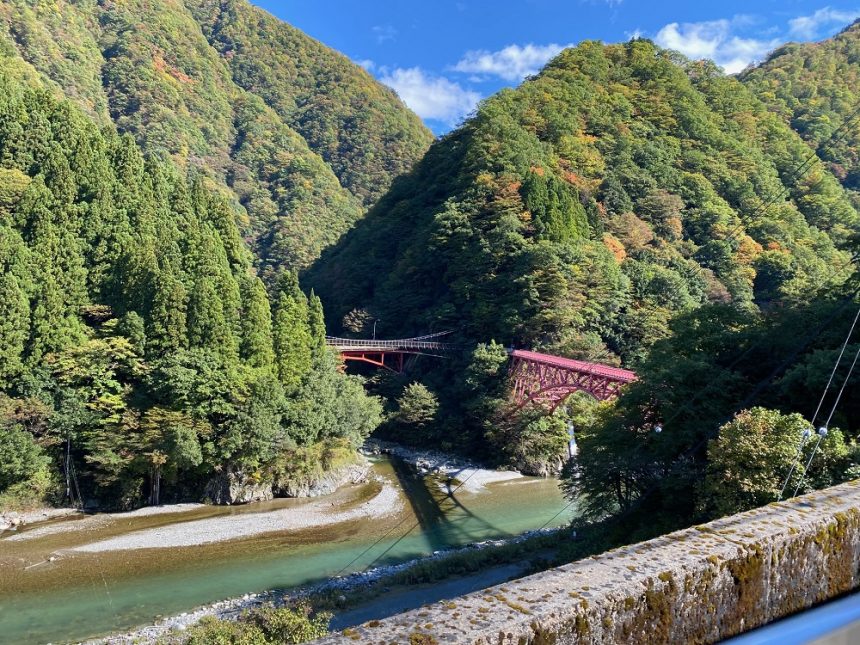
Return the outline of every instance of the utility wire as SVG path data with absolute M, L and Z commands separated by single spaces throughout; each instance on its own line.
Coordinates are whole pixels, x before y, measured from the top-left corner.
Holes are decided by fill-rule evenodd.
M 842 385 L 832 408 L 825 423 L 825 427 L 829 428 L 830 423 L 843 394 L 846 386 L 852 374 L 860 356 L 860 346 L 853 360 L 848 373 Z
M 755 400 L 762 391 L 794 361 L 801 352 L 827 329 L 850 302 L 852 302 L 857 293 L 856 291 L 843 300 L 840 306 L 815 330 L 806 336 L 784 360 L 778 365 L 764 378 L 756 386 L 738 407 L 738 409 L 744 409 L 749 406 L 751 402 Z M 665 475 L 669 474 L 687 458 L 691 457 L 707 443 L 719 430 L 723 423 L 719 423 L 716 428 L 709 431 L 697 442 L 686 451 L 674 459 Z M 657 490 L 659 484 L 655 483 L 645 491 L 626 509 L 622 516 L 629 513 Z
M 404 523 L 408 520 L 408 515 L 383 535 L 337 572 L 334 577 L 338 577 L 363 557 Z M 420 520 L 411 527 L 380 555 L 369 563 L 363 570 L 365 571 L 369 569 L 383 556 L 387 553 L 418 526 Z M 479 468 L 475 468 L 472 472 L 451 491 L 448 495 L 453 495 L 473 477 L 478 472 Z
M 813 430 L 815 427 L 815 423 L 824 401 L 832 383 L 834 376 L 842 360 L 843 355 L 853 333 L 860 315 L 860 308 L 854 318 L 829 376 L 828 380 L 812 418 L 811 422 Z M 809 429 L 805 429 L 803 433 L 797 452 L 778 496 L 778 501 L 781 501 L 790 480 L 802 456 L 802 452 L 811 435 Z M 813 451 L 814 455 L 821 440 L 821 434 L 819 431 L 819 438 Z M 795 489 L 794 497 L 796 496 L 800 483 Z M 825 428 L 829 425 L 830 417 L 825 424 Z M 841 390 L 838 398 L 841 398 Z M 805 476 L 806 470 L 803 471 Z
M 806 428 L 802 434 L 801 440 L 798 446 L 795 457 L 792 463 L 789 471 L 778 495 L 777 501 L 781 501 L 782 499 L 788 484 L 802 456 L 802 452 L 808 441 L 811 435 L 810 429 Z
M 852 302 L 857 293 L 856 291 L 843 300 L 840 306 L 815 330 L 806 336 L 800 344 L 792 351 L 790 355 L 777 366 L 762 380 L 756 386 L 738 407 L 738 409 L 744 409 L 781 373 L 786 369 L 797 356 L 804 349 L 828 328 L 848 304 Z M 691 457 L 707 443 L 719 430 L 723 423 L 719 423 L 716 428 L 709 431 L 699 441 L 673 460 L 663 477 L 670 475 L 674 469 Z M 657 491 L 660 482 L 655 482 L 649 487 L 633 502 L 620 513 L 612 518 L 611 521 L 620 521 L 642 505 L 645 500 Z M 562 513 L 573 505 L 577 501 L 574 497 L 566 505 L 544 524 L 541 528 L 546 526 Z
M 801 487 L 812 462 L 823 438 L 827 433 L 827 429 L 823 427 L 818 432 L 818 437 L 812 452 L 806 464 L 799 480 L 791 497 L 796 497 Z
M 840 352 L 831 372 L 830 375 L 812 419 L 811 423 L 814 425 L 833 380 L 835 374 L 841 361 L 847 346 L 860 316 L 860 309 L 858 309 L 848 333 L 842 345 Z
M 797 497 L 797 492 L 803 484 L 803 480 L 805 479 L 819 446 L 830 428 L 830 422 L 833 418 L 833 414 L 835 413 L 840 401 L 842 400 L 842 395 L 845 391 L 845 387 L 850 379 L 857 364 L 857 359 L 860 358 L 860 347 L 858 347 L 850 367 L 840 388 L 829 414 L 823 426 L 818 432 L 818 441 L 815 442 L 815 448 L 812 449 L 812 454 L 810 455 L 799 481 L 794 489 L 794 497 Z M 851 331 L 854 331 L 854 327 L 852 324 Z M 851 334 L 847 335 L 850 339 Z M 843 350 L 846 348 L 843 345 Z
M 822 440 L 828 434 L 830 422 L 840 401 L 845 388 L 852 374 L 860 356 L 860 346 L 851 365 L 848 373 L 845 378 L 825 424 L 818 432 L 818 439 L 801 476 L 800 480 L 795 488 L 793 496 L 796 496 L 801 487 Z

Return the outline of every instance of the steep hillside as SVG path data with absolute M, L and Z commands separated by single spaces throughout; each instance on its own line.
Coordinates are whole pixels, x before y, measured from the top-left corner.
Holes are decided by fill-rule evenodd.
M 839 282 L 850 272 L 848 253 L 840 249 L 856 230 L 858 216 L 835 177 L 816 170 L 795 183 L 792 175 L 810 148 L 743 85 L 708 63 L 690 63 L 639 39 L 619 46 L 588 42 L 560 54 L 537 77 L 484 101 L 476 116 L 433 146 L 414 172 L 398 180 L 362 222 L 308 271 L 308 278 L 325 300 L 333 322 L 378 319 L 384 335 L 456 328 L 472 339 L 522 343 L 604 360 L 636 360 L 657 339 L 667 335 L 670 318 L 707 302 L 733 301 L 745 306 L 804 299 L 828 281 Z M 787 187 L 788 197 L 762 209 L 763 201 Z
M 390 89 L 372 80 L 366 72 L 343 56 L 243 0 L 187 0 L 210 42 L 228 63 L 235 82 L 244 89 L 260 96 L 329 163 L 342 184 L 368 206 L 387 190 L 392 178 L 410 169 L 431 142 L 428 132 L 415 115 L 406 109 Z
M 228 195 L 214 182 L 199 177 L 189 182 L 169 160 L 146 159 L 131 137 L 97 125 L 69 101 L 59 101 L 39 85 L 38 76 L 19 59 L 0 56 L 0 507 L 65 499 L 61 477 L 65 473 L 74 501 L 90 499 L 101 505 L 129 507 L 162 499 L 201 498 L 221 499 L 220 477 L 242 478 L 252 472 L 255 484 L 288 477 L 293 467 L 312 473 L 324 451 L 330 461 L 350 452 L 378 422 L 378 405 L 365 396 L 360 382 L 338 372 L 334 357 L 325 349 L 321 302 L 300 292 L 294 273 L 280 273 L 270 295 L 252 267 L 252 257 L 236 226 Z
M 851 193 L 855 204 L 860 206 L 860 88 L 860 20 L 833 37 L 820 43 L 788 44 L 778 49 L 761 65 L 741 75 L 740 79 L 771 109 L 777 112 L 808 142 L 816 147 L 820 157 Z
M 186 0 L 99 2 L 95 0 L 61 0 L 53 4 L 26 0 L 4 0 L 0 5 L 0 41 L 7 52 L 16 52 L 62 92 L 103 123 L 114 122 L 120 131 L 132 134 L 145 152 L 169 156 L 182 167 L 206 174 L 229 187 L 242 228 L 261 258 L 270 265 L 305 266 L 363 215 L 364 209 L 422 154 L 433 137 L 396 97 L 349 60 L 242 0 Z

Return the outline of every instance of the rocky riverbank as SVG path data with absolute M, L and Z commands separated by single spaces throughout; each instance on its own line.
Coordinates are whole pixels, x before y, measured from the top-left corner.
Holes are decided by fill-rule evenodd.
M 0 533 L 9 530 L 16 530 L 27 525 L 77 514 L 80 510 L 73 508 L 41 508 L 28 511 L 0 511 Z
M 227 471 L 212 478 L 208 483 L 204 492 L 205 499 L 214 504 L 225 505 L 244 504 L 271 500 L 275 498 L 294 498 L 317 497 L 331 494 L 343 486 L 367 483 L 371 465 L 365 456 L 351 451 L 345 460 L 341 455 L 341 462 L 327 469 L 315 468 L 311 472 L 293 473 L 283 473 L 272 481 L 260 481 L 242 472 Z
M 366 483 L 369 479 L 371 466 L 366 457 L 360 455 L 356 462 L 331 469 L 315 477 L 299 478 L 282 482 L 276 482 L 274 491 L 278 497 L 304 498 L 308 497 L 312 498 L 331 494 L 343 486 Z
M 444 485 L 452 483 L 465 491 L 477 493 L 483 491 L 488 484 L 518 479 L 524 477 L 520 472 L 512 470 L 496 470 L 483 468 L 479 465 L 444 453 L 428 450 L 420 450 L 381 440 L 369 439 L 361 450 L 368 455 L 389 454 L 410 463 L 423 475 L 431 474 L 442 475 L 450 481 Z

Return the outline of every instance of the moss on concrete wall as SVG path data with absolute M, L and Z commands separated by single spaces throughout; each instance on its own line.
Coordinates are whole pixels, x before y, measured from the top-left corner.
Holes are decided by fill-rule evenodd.
M 456 598 L 349 630 L 351 643 L 457 643 L 481 645 L 555 645 L 603 643 L 710 643 L 749 630 L 860 586 L 860 482 L 853 482 L 785 502 L 779 503 L 613 551 L 472 594 Z M 326 645 L 343 642 L 341 634 L 317 641 Z

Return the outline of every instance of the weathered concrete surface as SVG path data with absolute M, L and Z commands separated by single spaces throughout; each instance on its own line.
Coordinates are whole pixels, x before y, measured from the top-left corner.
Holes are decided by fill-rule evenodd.
M 316 642 L 320 644 L 347 643 L 429 645 L 447 643 L 494 645 L 559 645 L 572 643 L 708 643 L 732 636 L 860 586 L 860 481 L 835 487 L 616 550 L 515 581 L 379 621 L 372 621 Z

